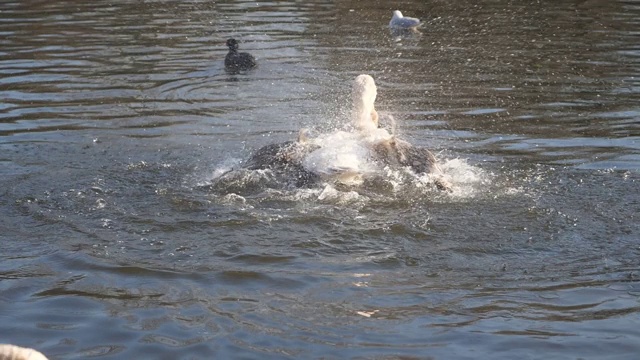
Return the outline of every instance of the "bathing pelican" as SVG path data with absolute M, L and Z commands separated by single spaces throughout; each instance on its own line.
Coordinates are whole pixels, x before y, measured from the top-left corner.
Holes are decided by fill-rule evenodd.
M 421 23 L 419 19 L 410 17 L 404 17 L 399 10 L 394 10 L 392 18 L 389 23 L 389 27 L 395 29 L 414 29 L 420 25 Z
M 251 69 L 257 66 L 256 60 L 251 54 L 244 52 L 238 52 L 239 44 L 237 40 L 231 38 L 226 41 L 226 45 L 230 49 L 225 58 L 225 69 L 229 71 L 242 71 Z
M 437 160 L 431 151 L 425 148 L 417 147 L 406 141 L 399 138 L 394 134 L 390 134 L 384 129 L 379 129 L 379 117 L 374 105 L 377 93 L 377 89 L 374 79 L 369 75 L 363 74 L 356 77 L 352 88 L 353 114 L 352 120 L 355 127 L 369 143 L 372 159 L 390 167 L 409 167 L 416 173 L 426 173 L 434 175 L 435 183 L 440 190 L 451 190 L 451 184 L 444 178 L 444 174 L 438 165 Z
M 305 187 L 317 184 L 319 180 L 331 181 L 348 185 L 356 185 L 361 183 L 363 177 L 379 173 L 380 167 L 409 168 L 416 174 L 431 174 L 437 187 L 443 190 L 451 190 L 451 185 L 446 181 L 434 155 L 428 149 L 416 146 L 379 127 L 379 116 L 375 108 L 377 90 L 374 79 L 369 75 L 363 74 L 356 77 L 352 86 L 352 131 L 339 131 L 310 137 L 305 129 L 301 130 L 296 140 L 266 145 L 254 152 L 250 158 L 241 164 L 244 170 L 267 170 L 274 175 L 280 185 L 299 187 Z M 222 180 L 234 176 L 234 170 L 220 176 Z

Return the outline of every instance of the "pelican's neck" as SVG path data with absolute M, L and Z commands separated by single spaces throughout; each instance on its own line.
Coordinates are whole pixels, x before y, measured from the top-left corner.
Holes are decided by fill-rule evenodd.
M 377 128 L 377 114 L 374 115 L 375 111 L 376 87 L 373 78 L 365 73 L 357 77 L 353 84 L 352 92 L 353 112 L 353 124 L 356 129 L 361 132 L 371 132 Z
M 372 116 L 373 111 L 374 113 L 374 108 L 373 104 L 363 101 L 362 99 L 358 100 L 354 101 L 353 114 L 353 119 L 354 125 L 358 131 L 369 132 L 375 130 L 377 127 Z

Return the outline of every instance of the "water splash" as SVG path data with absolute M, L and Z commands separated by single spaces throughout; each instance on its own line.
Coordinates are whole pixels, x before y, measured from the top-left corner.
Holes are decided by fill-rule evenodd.
M 357 178 L 361 175 L 368 174 L 375 171 L 377 167 L 369 160 L 371 159 L 369 147 L 358 134 L 342 131 L 336 131 L 336 132 L 323 135 L 311 140 L 312 144 L 320 147 L 308 155 L 303 162 L 303 166 L 310 171 L 325 177 L 337 176 L 339 181 L 346 183 L 358 183 Z
M 242 196 L 251 195 L 271 197 L 273 192 L 266 193 L 260 189 L 277 189 L 287 192 L 295 192 L 302 188 L 322 189 L 313 200 L 321 202 L 328 201 L 338 204 L 350 203 L 362 196 L 375 198 L 387 196 L 389 202 L 398 197 L 411 197 L 415 195 L 429 197 L 439 190 L 451 190 L 452 196 L 465 198 L 474 195 L 473 187 L 479 180 L 480 173 L 460 161 L 446 163 L 450 174 L 443 173 L 432 153 L 423 148 L 416 147 L 395 136 L 396 122 L 392 115 L 382 115 L 384 125 L 391 126 L 390 130 L 379 127 L 381 117 L 375 109 L 375 101 L 377 92 L 374 80 L 370 75 L 361 74 L 353 82 L 351 112 L 349 116 L 341 116 L 339 121 L 321 121 L 338 125 L 333 129 L 314 135 L 306 129 L 300 131 L 297 141 L 268 145 L 257 150 L 244 166 L 228 169 L 223 166 L 214 170 L 211 188 L 218 194 L 236 193 Z M 464 190 L 450 189 L 451 184 L 459 184 Z
M 270 169 L 251 170 L 241 168 L 242 162 L 235 160 L 228 160 L 217 166 L 197 182 L 198 186 L 204 186 L 220 197 L 221 202 L 231 206 L 234 202 L 229 198 L 242 197 L 242 205 L 272 202 L 319 204 L 361 207 L 374 200 L 390 204 L 407 199 L 417 198 L 442 202 L 455 202 L 472 199 L 479 194 L 487 193 L 493 175 L 463 159 L 457 158 L 439 161 L 445 175 L 445 179 L 453 185 L 451 193 L 437 190 L 435 174 L 417 174 L 407 167 L 395 168 L 381 165 L 372 160 L 368 145 L 371 138 L 341 130 L 335 130 L 317 136 L 309 141 L 320 148 L 307 154 L 302 163 L 309 170 L 320 175 L 319 181 L 309 186 L 301 187 L 291 186 L 291 182 Z

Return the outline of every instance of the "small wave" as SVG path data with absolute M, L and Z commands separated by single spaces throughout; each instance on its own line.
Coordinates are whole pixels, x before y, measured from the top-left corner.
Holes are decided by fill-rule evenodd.
M 317 200 L 322 201 L 328 201 L 332 203 L 343 204 L 347 204 L 358 200 L 362 197 L 359 193 L 353 190 L 346 191 L 342 191 L 338 190 L 333 186 L 328 184 L 324 188 L 320 193 L 317 198 Z

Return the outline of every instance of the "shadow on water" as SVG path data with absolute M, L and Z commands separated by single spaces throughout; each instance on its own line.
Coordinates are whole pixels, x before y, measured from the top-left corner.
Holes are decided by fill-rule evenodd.
M 638 120 L 638 3 L 634 1 L 517 3 L 498 1 L 469 4 L 445 2 L 403 2 L 402 12 L 425 21 L 420 33 L 392 34 L 386 25 L 397 4 L 262 2 L 26 2 L 0 4 L 0 155 L 0 260 L 0 332 L 4 341 L 37 348 L 52 358 L 425 358 L 529 357 L 574 358 L 630 357 L 638 352 L 639 273 Z M 341 128 L 349 115 L 349 81 L 362 72 L 372 74 L 378 86 L 377 110 L 395 115 L 401 136 L 435 151 L 455 186 L 453 193 L 438 192 L 428 178 L 393 170 L 356 188 L 323 183 L 303 188 L 283 186 L 266 172 L 251 172 L 234 184 L 215 188 L 215 179 L 264 145 L 293 139 L 303 126 L 326 132 Z M 243 40 L 242 49 L 258 58 L 259 68 L 235 75 L 224 72 L 225 40 L 231 36 Z

